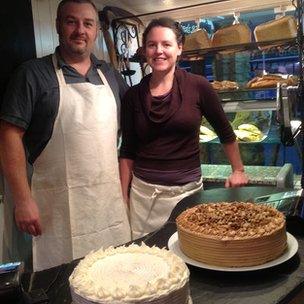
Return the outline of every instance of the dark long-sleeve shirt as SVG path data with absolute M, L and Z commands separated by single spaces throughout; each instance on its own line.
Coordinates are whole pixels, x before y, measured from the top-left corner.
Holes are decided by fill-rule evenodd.
M 122 102 L 122 118 L 121 122 L 122 130 L 122 145 L 120 151 L 120 158 L 134 159 L 134 172 L 136 176 L 137 167 L 142 173 L 142 168 L 148 172 L 150 170 L 182 172 L 189 172 L 196 168 L 200 168 L 199 149 L 199 132 L 202 116 L 205 116 L 208 121 L 214 129 L 222 143 L 227 143 L 235 141 L 235 135 L 223 110 L 219 98 L 207 80 L 203 77 L 186 72 L 177 68 L 175 74 L 170 101 L 170 105 L 166 107 L 166 112 L 159 119 L 151 109 L 152 98 L 149 88 L 149 82 L 151 75 L 145 76 L 139 84 L 129 89 Z M 145 180 L 150 181 L 148 175 Z

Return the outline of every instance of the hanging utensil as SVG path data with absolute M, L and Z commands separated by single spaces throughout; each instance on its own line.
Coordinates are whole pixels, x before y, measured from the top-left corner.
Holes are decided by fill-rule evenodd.
M 111 19 L 122 17 L 123 18 L 129 18 L 136 22 L 139 25 L 143 25 L 142 21 L 131 13 L 127 11 L 117 7 L 111 6 L 105 6 L 102 11 L 98 11 L 101 27 L 110 59 L 110 61 L 115 68 L 118 69 L 118 63 L 116 49 L 112 38 L 109 31 L 110 26 L 111 22 Z

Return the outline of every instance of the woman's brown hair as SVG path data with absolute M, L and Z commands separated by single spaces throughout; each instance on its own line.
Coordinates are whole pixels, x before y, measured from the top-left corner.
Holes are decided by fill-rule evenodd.
M 176 40 L 178 44 L 184 44 L 185 38 L 184 33 L 180 24 L 171 18 L 163 17 L 158 19 L 153 19 L 148 25 L 143 34 L 142 38 L 142 42 L 143 46 L 145 46 L 149 32 L 155 27 L 165 27 L 171 29 L 174 33 L 176 37 Z

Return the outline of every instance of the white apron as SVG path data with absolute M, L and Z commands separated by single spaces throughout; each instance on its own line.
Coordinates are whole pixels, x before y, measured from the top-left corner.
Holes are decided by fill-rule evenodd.
M 125 206 L 123 202 L 119 178 L 117 148 L 117 109 L 115 99 L 110 87 L 104 75 L 98 70 L 99 75 L 104 83 L 98 86 L 88 83 L 66 84 L 61 69 L 58 69 L 55 55 L 53 55 L 53 62 L 60 88 L 60 99 L 58 113 L 54 125 L 52 136 L 47 145 L 35 162 L 32 180 L 32 192 L 39 208 L 42 226 L 42 235 L 33 239 L 33 263 L 34 271 L 46 269 L 82 257 L 91 251 L 102 247 L 115 246 L 130 241 L 130 229 Z
M 200 181 L 188 183 L 182 186 L 166 186 L 147 183 L 138 178 L 133 175 L 130 193 L 130 221 L 133 241 L 159 228 L 166 223 L 172 211 L 179 201 L 186 197 L 195 193 L 203 188 L 202 178 Z

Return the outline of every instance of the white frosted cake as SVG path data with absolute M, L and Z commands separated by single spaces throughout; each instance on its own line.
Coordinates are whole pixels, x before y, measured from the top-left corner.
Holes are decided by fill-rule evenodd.
M 69 279 L 73 304 L 89 304 L 93 303 L 122 304 L 126 303 L 177 304 L 185 304 L 190 303 L 189 286 L 189 271 L 186 265 L 180 258 L 170 251 L 156 247 L 151 248 L 143 244 L 140 246 L 133 244 L 127 247 L 122 246 L 115 248 L 111 247 L 105 250 L 101 249 L 95 252 L 89 254 L 77 265 Z

